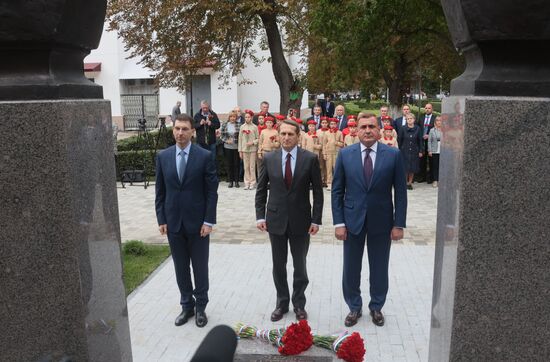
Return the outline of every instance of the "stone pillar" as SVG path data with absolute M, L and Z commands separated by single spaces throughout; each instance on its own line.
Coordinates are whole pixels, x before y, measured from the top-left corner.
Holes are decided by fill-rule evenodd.
M 0 361 L 131 361 L 130 336 L 121 264 L 120 239 L 113 150 L 110 103 L 102 99 L 102 88 L 86 80 L 83 73 L 83 57 L 99 44 L 107 2 L 100 0 L 50 1 L 31 0 L 23 2 L 11 2 L 0 5 L 0 152 L 0 203 L 3 211 L 0 220 L 0 319 L 3 331 L 0 335 Z
M 449 361 L 541 361 L 550 359 L 550 233 L 548 229 L 550 213 L 550 78 L 550 64 L 542 50 L 550 47 L 550 29 L 547 25 L 550 3 L 540 0 L 513 1 L 463 0 L 442 0 L 454 44 L 465 54 L 467 62 L 466 72 L 451 83 L 451 96 L 443 101 L 443 134 L 440 173 L 433 300 L 429 360 L 434 362 Z

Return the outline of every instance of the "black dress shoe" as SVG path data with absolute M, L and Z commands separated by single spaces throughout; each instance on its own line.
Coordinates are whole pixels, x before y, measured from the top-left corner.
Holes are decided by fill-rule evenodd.
M 208 320 L 206 315 L 204 311 L 197 311 L 196 314 L 196 318 L 195 316 L 197 326 L 202 328 L 203 327 L 208 323 Z
M 175 320 L 175 324 L 176 326 L 180 326 L 184 324 L 195 314 L 193 309 L 189 309 L 191 310 L 184 310 L 177 316 Z
M 233 188 L 233 182 L 229 182 L 228 188 Z
M 372 319 L 373 323 L 378 326 L 383 326 L 385 321 L 384 318 L 384 317 L 381 311 L 372 311 L 370 312 Z
M 296 315 L 296 319 L 299 320 L 307 320 L 308 316 L 307 312 L 302 308 L 294 308 L 294 312 Z
M 278 307 L 272 312 L 271 317 L 271 321 L 273 322 L 281 320 L 286 313 L 288 312 L 288 308 L 284 308 Z
M 350 327 L 354 325 L 358 322 L 358 320 L 362 315 L 362 311 L 360 310 L 358 311 L 352 311 L 346 316 L 345 321 L 345 325 L 346 327 Z
M 235 185 L 236 188 L 240 188 L 240 186 L 239 182 L 236 182 Z

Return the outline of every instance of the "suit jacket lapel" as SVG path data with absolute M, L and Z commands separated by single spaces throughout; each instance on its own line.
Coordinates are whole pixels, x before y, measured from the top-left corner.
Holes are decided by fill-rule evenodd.
M 300 148 L 297 149 L 297 154 L 295 166 L 293 175 L 292 179 L 291 188 L 293 188 L 296 182 L 295 180 L 297 179 L 298 173 L 303 167 L 304 158 L 303 155 L 304 150 Z
M 358 177 L 361 181 L 361 183 L 366 191 L 367 187 L 363 169 L 363 162 L 361 148 L 360 143 L 356 143 L 353 147 L 353 154 L 352 156 L 353 160 L 353 164 L 357 165 L 356 170 Z
M 187 178 L 189 172 L 193 166 L 195 159 L 195 152 L 194 147 L 196 147 L 192 144 L 190 148 L 189 153 L 187 158 L 187 162 L 185 170 L 185 173 L 181 183 L 180 186 L 184 185 Z M 177 174 L 177 168 L 176 170 L 176 177 L 178 177 L 178 181 L 179 183 L 179 178 Z
M 282 150 L 280 149 L 276 151 L 275 157 L 276 161 L 276 167 L 274 171 L 274 178 L 282 180 L 282 181 L 284 185 L 284 180 L 282 172 Z
M 176 145 L 172 145 L 168 150 L 168 154 L 166 154 L 170 157 L 169 160 L 170 160 L 169 165 L 171 165 L 169 170 L 167 171 L 170 173 L 176 178 L 176 181 L 179 185 L 179 178 L 177 170 L 177 157 L 174 157 L 176 153 L 177 149 Z M 170 176 L 168 175 L 168 177 L 172 177 Z
M 380 170 L 382 166 L 383 160 L 385 156 L 385 151 L 383 147 L 381 147 L 381 143 L 378 143 L 376 158 L 375 164 L 371 181 L 369 189 L 377 180 L 377 176 L 379 176 Z

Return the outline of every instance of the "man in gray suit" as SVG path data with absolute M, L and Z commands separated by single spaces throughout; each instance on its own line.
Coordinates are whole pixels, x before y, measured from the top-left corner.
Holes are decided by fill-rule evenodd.
M 297 147 L 300 134 L 300 127 L 295 121 L 284 120 L 279 129 L 279 135 L 282 149 L 264 154 L 263 165 L 260 172 L 255 201 L 257 224 L 258 229 L 268 232 L 271 242 L 273 266 L 273 276 L 277 294 L 276 308 L 271 315 L 271 321 L 279 321 L 289 309 L 290 296 L 287 280 L 286 265 L 288 254 L 288 243 L 290 246 L 294 268 L 292 301 L 297 320 L 307 319 L 305 290 L 309 282 L 306 267 L 306 258 L 309 246 L 310 236 L 318 232 L 322 217 L 323 201 L 322 181 L 318 156 L 311 152 Z M 313 209 L 310 202 L 310 187 L 313 194 Z

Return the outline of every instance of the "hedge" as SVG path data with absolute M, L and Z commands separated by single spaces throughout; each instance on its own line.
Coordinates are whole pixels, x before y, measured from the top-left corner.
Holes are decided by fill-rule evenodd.
M 146 170 L 148 176 L 151 181 L 154 180 L 155 172 L 155 150 L 147 150 L 119 151 L 116 157 L 116 164 L 117 180 L 120 180 L 121 172 L 127 170 Z M 218 176 L 220 180 L 227 180 L 227 174 L 224 157 L 219 147 L 218 146 L 217 159 Z

